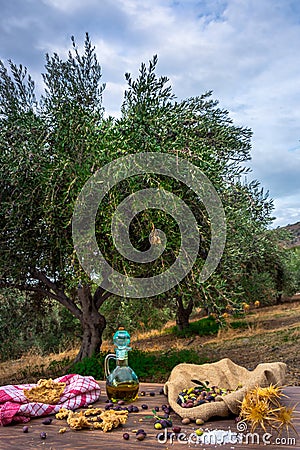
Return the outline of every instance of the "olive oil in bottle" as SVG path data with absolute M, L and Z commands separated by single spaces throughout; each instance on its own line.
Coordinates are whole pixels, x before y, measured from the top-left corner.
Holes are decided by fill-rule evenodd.
M 130 402 L 134 401 L 137 397 L 138 392 L 139 388 L 139 385 L 135 383 L 129 383 L 123 382 L 125 383 L 120 383 L 116 386 L 111 385 L 107 384 L 106 387 L 107 395 L 110 400 L 114 402 L 116 402 L 119 400 L 123 400 L 129 402 Z
M 116 347 L 116 354 L 110 354 L 106 356 L 105 361 L 106 390 L 108 398 L 112 401 L 115 402 L 122 400 L 130 402 L 134 401 L 137 397 L 139 386 L 138 378 L 134 371 L 128 366 L 128 351 L 131 348 L 127 346 L 130 342 L 130 336 L 128 332 L 123 329 L 119 329 L 114 335 L 113 340 Z M 116 368 L 110 373 L 109 366 L 109 359 L 116 359 Z

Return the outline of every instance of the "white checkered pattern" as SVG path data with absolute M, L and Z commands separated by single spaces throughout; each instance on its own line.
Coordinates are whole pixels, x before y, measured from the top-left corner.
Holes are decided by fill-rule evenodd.
M 44 416 L 57 413 L 61 407 L 73 410 L 82 407 L 86 406 L 98 400 L 100 396 L 100 389 L 99 385 L 93 377 L 74 374 L 70 374 L 58 378 L 53 381 L 58 382 L 65 382 L 66 386 L 58 404 L 52 405 L 42 403 L 30 402 L 24 394 L 23 390 L 32 388 L 37 384 L 9 385 L 0 387 L 0 425 L 7 425 L 13 422 L 20 422 L 24 423 L 29 421 L 31 417 L 35 417 Z

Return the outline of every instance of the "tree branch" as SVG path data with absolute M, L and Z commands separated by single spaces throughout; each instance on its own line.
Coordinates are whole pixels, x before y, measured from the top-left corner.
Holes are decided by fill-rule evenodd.
M 99 286 L 96 290 L 94 296 L 94 300 L 97 310 L 101 307 L 105 300 L 111 296 L 113 294 L 110 292 L 105 290 L 103 287 Z
M 82 312 L 74 302 L 65 294 L 64 290 L 59 288 L 56 283 L 51 281 L 44 273 L 37 270 L 38 269 L 33 269 L 31 273 L 32 277 L 36 279 L 45 285 L 49 289 L 44 289 L 45 293 L 59 302 L 69 310 L 76 318 L 80 319 Z
M 0 283 L 0 288 L 9 288 L 18 289 L 19 291 L 26 292 L 36 292 L 40 293 L 46 297 L 52 298 L 53 299 L 59 302 L 64 306 L 68 308 L 73 315 L 75 315 L 71 309 L 64 303 L 62 303 L 62 300 L 60 296 L 49 290 L 45 289 L 40 286 L 35 285 L 19 284 L 5 281 L 1 280 Z M 79 319 L 79 315 L 74 316 Z M 82 313 L 81 312 L 78 307 L 78 309 L 80 314 Z M 74 306 L 77 308 L 75 304 Z

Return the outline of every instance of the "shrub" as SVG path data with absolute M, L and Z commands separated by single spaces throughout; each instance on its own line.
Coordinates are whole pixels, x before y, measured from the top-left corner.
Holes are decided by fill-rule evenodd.
M 194 335 L 203 336 L 217 334 L 218 331 L 221 325 L 221 323 L 216 320 L 213 316 L 208 316 L 210 317 L 205 317 L 197 321 L 190 322 L 189 327 L 183 330 L 178 330 L 177 325 L 167 329 L 166 332 L 174 335 L 177 337 L 189 337 Z
M 136 373 L 140 381 L 156 382 L 163 381 L 167 379 L 173 367 L 180 363 L 187 363 L 202 364 L 207 362 L 207 358 L 200 357 L 200 356 L 195 350 L 182 350 L 178 351 L 172 350 L 165 352 L 155 353 L 157 352 L 147 352 L 135 349 L 129 353 L 129 365 Z M 100 380 L 104 379 L 104 361 L 106 354 L 101 352 L 100 353 L 89 358 L 85 358 L 81 361 L 75 364 L 69 369 L 69 373 L 76 373 L 82 375 L 86 375 L 93 376 L 95 379 Z

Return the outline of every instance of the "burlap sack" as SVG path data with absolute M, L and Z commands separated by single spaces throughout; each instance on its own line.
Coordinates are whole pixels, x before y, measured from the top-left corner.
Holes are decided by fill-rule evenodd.
M 173 368 L 168 380 L 164 386 L 164 391 L 168 398 L 168 402 L 175 412 L 182 418 L 188 418 L 195 420 L 199 418 L 205 421 L 214 416 L 222 417 L 226 417 L 231 413 L 238 415 L 240 404 L 247 390 L 251 389 L 257 385 L 265 387 L 272 383 L 280 385 L 284 384 L 286 369 L 286 364 L 280 362 L 259 364 L 253 371 L 249 371 L 245 368 L 233 363 L 229 358 L 225 358 L 215 363 L 199 365 L 182 363 Z M 220 398 L 216 401 L 191 408 L 183 408 L 177 404 L 178 395 L 183 389 L 195 386 L 191 379 L 202 381 L 209 381 L 209 386 L 215 385 L 222 388 L 235 390 L 241 384 L 241 388 Z

